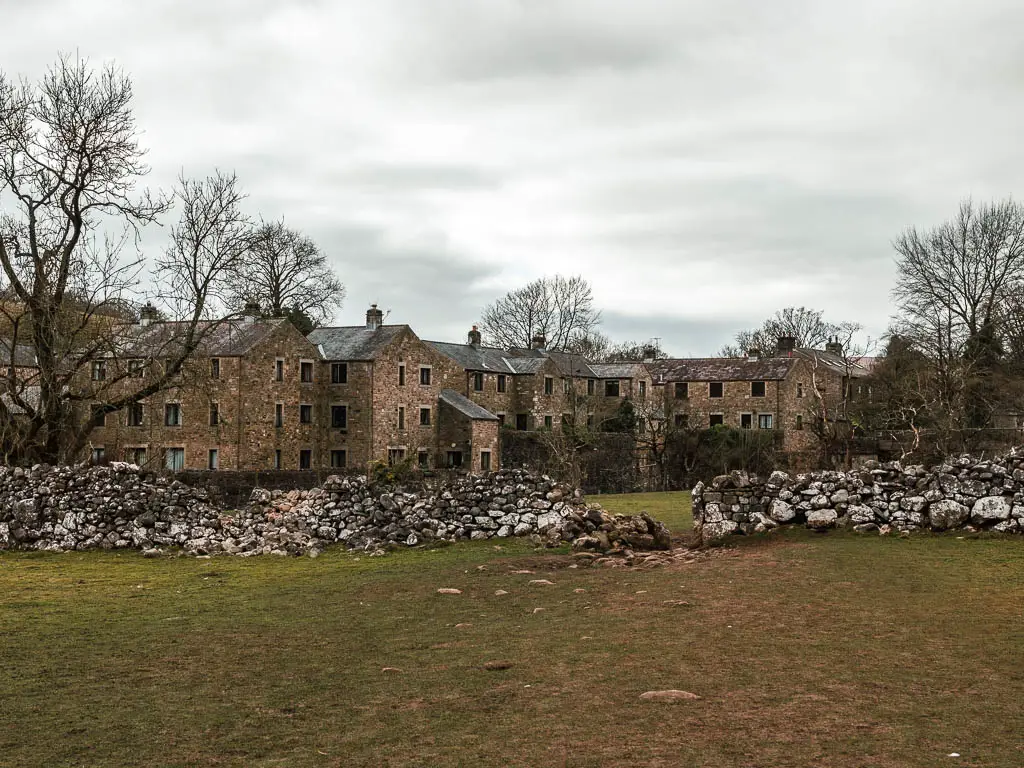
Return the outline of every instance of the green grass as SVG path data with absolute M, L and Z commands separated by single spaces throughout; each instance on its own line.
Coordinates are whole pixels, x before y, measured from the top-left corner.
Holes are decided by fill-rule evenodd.
M 1024 764 L 1024 543 L 1020 539 L 927 537 L 905 539 L 796 532 L 744 540 L 696 562 L 652 569 L 569 568 L 570 557 L 484 542 L 370 558 L 332 550 L 317 559 L 144 559 L 136 553 L 2 554 L 0 562 L 0 766 L 830 766 L 1019 766 Z M 703 698 L 672 704 L 640 701 L 643 690 L 684 688 Z M 489 672 L 483 664 L 499 659 L 511 667 Z M 462 595 L 438 595 L 438 587 L 459 587 Z M 529 585 L 530 579 L 549 579 L 553 586 Z
M 586 497 L 589 502 L 597 502 L 610 512 L 617 514 L 631 515 L 646 511 L 663 522 L 674 533 L 680 533 L 692 530 L 693 523 L 690 492 L 681 491 L 679 492 L 660 492 L 608 495 L 593 495 Z

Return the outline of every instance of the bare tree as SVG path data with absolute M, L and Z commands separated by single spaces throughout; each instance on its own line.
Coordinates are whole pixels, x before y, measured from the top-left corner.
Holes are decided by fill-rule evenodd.
M 175 245 L 191 240 L 191 260 L 167 258 L 159 270 L 162 282 L 184 322 L 175 325 L 174 362 L 164 373 L 133 386 L 114 387 L 125 376 L 106 361 L 115 357 L 123 336 L 125 309 L 138 294 L 144 263 L 132 245 L 142 227 L 154 221 L 171 207 L 173 199 L 138 188 L 148 171 L 131 107 L 131 81 L 112 65 L 96 70 L 83 61 L 61 58 L 36 85 L 0 74 L 0 266 L 3 279 L 3 325 L 11 363 L 0 376 L 0 429 L 4 457 L 8 462 L 65 461 L 76 459 L 93 422 L 82 418 L 78 406 L 87 402 L 108 413 L 160 390 L 201 342 L 221 270 L 230 269 L 229 259 L 215 257 L 240 230 L 220 227 L 225 217 L 232 218 L 234 179 L 183 184 L 176 196 L 183 208 L 182 222 L 171 237 Z M 32 358 L 32 366 L 15 365 L 20 350 Z M 220 193 L 206 194 L 211 185 L 220 184 Z M 219 212 L 206 208 L 224 202 Z
M 250 253 L 232 280 L 233 305 L 240 307 L 250 300 L 257 300 L 268 313 L 274 316 L 285 316 L 291 313 L 306 318 L 314 326 L 330 320 L 335 310 L 341 308 L 345 295 L 345 287 L 327 262 L 326 256 L 311 238 L 294 229 L 287 227 L 283 221 L 263 222 L 256 230 Z
M 843 337 L 852 326 L 848 323 L 834 324 L 824 320 L 822 311 L 798 307 L 788 307 L 778 311 L 755 329 L 741 331 L 736 334 L 733 344 L 727 345 L 719 352 L 721 357 L 741 357 L 754 349 L 766 354 L 776 349 L 778 338 L 787 336 L 795 339 L 797 347 L 819 348 L 834 337 Z
M 556 275 L 538 279 L 521 288 L 511 292 L 484 308 L 481 318 L 481 329 L 489 344 L 502 347 L 530 347 L 535 336 L 545 336 L 547 348 L 554 350 L 571 350 L 574 343 L 594 332 L 601 320 L 600 310 L 595 309 L 591 285 L 579 275 L 570 277 Z

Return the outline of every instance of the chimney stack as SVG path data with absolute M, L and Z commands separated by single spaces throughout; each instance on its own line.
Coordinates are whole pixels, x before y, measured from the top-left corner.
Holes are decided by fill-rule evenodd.
M 476 325 L 473 325 L 468 334 L 468 345 L 475 347 L 479 347 L 481 343 L 481 334 Z
M 542 333 L 536 333 L 532 339 L 532 348 L 538 350 L 544 350 L 546 345 L 546 336 Z
M 156 308 L 148 301 L 141 309 L 139 315 L 139 324 L 144 327 L 148 326 L 159 319 L 159 314 Z
M 844 353 L 843 343 L 839 342 L 838 337 L 835 337 L 830 339 L 825 345 L 824 351 L 827 353 L 842 357 Z
M 649 363 L 654 362 L 658 353 L 657 347 L 651 344 L 643 346 L 642 353 L 643 363 Z
M 796 337 L 792 336 L 779 336 L 777 340 L 778 357 L 792 357 L 792 354 L 796 347 Z
M 371 304 L 371 308 L 366 311 L 366 328 L 369 330 L 377 330 L 383 325 L 383 314 L 382 310 L 378 309 L 376 304 Z
M 761 349 L 757 347 L 751 347 L 747 352 L 748 358 L 755 360 L 760 360 L 762 355 Z
M 255 322 L 261 315 L 261 309 L 259 304 L 254 298 L 248 298 L 243 309 L 242 314 L 244 322 L 249 323 Z

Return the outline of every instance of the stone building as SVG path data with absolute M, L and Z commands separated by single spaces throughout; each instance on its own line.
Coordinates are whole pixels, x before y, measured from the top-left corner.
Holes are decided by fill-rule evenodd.
M 374 304 L 367 313 L 365 326 L 317 328 L 307 337 L 320 351 L 322 374 L 325 385 L 322 408 L 325 437 L 324 466 L 339 468 L 348 466 L 363 467 L 377 460 L 393 464 L 408 459 L 421 468 L 460 468 L 477 471 L 498 467 L 498 417 L 474 404 L 465 393 L 465 372 L 450 359 L 419 338 L 408 325 L 383 325 L 383 313 Z
M 658 360 L 647 364 L 658 399 L 664 403 L 665 417 L 675 429 L 705 429 L 719 425 L 744 429 L 777 431 L 781 433 L 782 449 L 788 453 L 799 454 L 812 450 L 825 424 L 843 422 L 843 401 L 865 395 L 867 369 L 857 362 L 844 357 L 842 346 L 832 342 L 823 350 L 797 348 L 792 337 L 782 337 L 774 354 L 764 357 L 753 354 L 743 358 L 702 358 Z
M 240 319 L 213 323 L 201 329 L 205 338 L 174 379 L 174 385 L 120 411 L 96 417 L 87 412 L 84 417 L 99 419 L 90 436 L 92 461 L 120 460 L 169 469 L 221 469 L 244 470 L 313 468 L 323 440 L 315 420 L 322 384 L 318 377 L 319 351 L 287 319 L 263 319 L 251 314 Z M 143 319 L 140 323 L 118 329 L 113 350 L 93 362 L 87 381 L 82 382 L 82 394 L 96 404 L 137 388 L 167 365 L 180 340 L 181 324 Z

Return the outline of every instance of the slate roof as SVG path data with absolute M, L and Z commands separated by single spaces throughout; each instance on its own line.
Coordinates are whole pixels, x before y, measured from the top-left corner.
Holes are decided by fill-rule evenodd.
M 852 359 L 848 360 L 839 355 L 811 348 L 801 348 L 794 351 L 797 355 L 814 364 L 816 362 L 833 372 L 844 376 L 863 377 L 869 375 L 869 368 Z
M 288 321 L 282 317 L 252 321 L 243 319 L 224 321 L 210 321 L 199 325 L 201 330 L 209 333 L 198 348 L 204 355 L 227 357 L 244 355 Z M 116 343 L 123 357 L 142 357 L 173 354 L 186 329 L 187 322 L 170 321 L 153 323 L 146 326 L 136 324 L 120 326 L 116 331 Z
M 643 366 L 638 363 L 629 362 L 625 363 L 592 363 L 588 365 L 598 378 L 636 378 L 638 374 L 642 372 Z
M 439 398 L 440 400 L 450 405 L 472 420 L 479 420 L 498 421 L 498 417 L 463 395 L 452 389 L 442 389 Z
M 795 358 L 781 357 L 777 358 L 749 359 L 745 358 L 702 358 L 658 360 L 647 364 L 655 382 L 686 381 L 744 381 L 783 380 L 796 362 Z
M 554 351 L 538 349 L 514 348 L 510 350 L 510 356 L 525 358 L 548 358 L 554 361 L 561 374 L 576 377 L 601 378 L 591 368 L 589 362 L 582 356 L 559 351 Z
M 376 329 L 369 329 L 364 326 L 335 327 L 315 329 L 306 337 L 314 344 L 319 346 L 325 360 L 373 360 L 398 336 L 404 331 L 409 329 L 409 325 L 383 325 Z
M 514 368 L 517 373 L 524 374 L 535 374 L 544 366 L 545 358 L 539 357 L 534 358 L 520 357 L 516 357 L 508 360 L 509 364 Z
M 21 344 L 15 344 L 13 360 L 11 354 L 11 344 L 10 340 L 0 339 L 0 364 L 5 366 L 13 364 L 16 367 L 35 367 L 37 364 L 34 349 L 31 345 Z
M 520 372 L 514 367 L 509 359 L 509 353 L 499 348 L 433 341 L 424 342 L 466 370 L 479 371 L 484 371 L 510 374 Z

